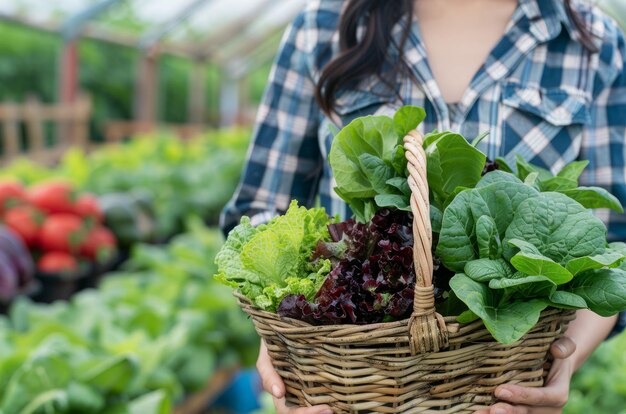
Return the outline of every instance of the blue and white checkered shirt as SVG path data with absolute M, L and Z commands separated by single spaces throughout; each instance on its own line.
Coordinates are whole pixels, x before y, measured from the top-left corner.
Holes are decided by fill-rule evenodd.
M 449 111 L 428 65 L 424 44 L 420 38 L 418 23 L 414 22 L 404 53 L 409 70 L 397 78 L 395 90 L 391 90 L 375 77 L 365 80 L 353 89 L 341 91 L 337 97 L 337 118 L 331 120 L 319 108 L 314 97 L 314 89 L 322 68 L 338 51 L 338 22 L 344 0 L 311 0 L 286 32 L 261 105 L 245 171 L 237 191 L 222 215 L 222 226 L 226 231 L 236 225 L 242 215 L 251 216 L 253 223 L 259 223 L 285 211 L 292 199 L 311 207 L 318 199 L 331 215 L 347 216 L 349 209 L 334 193 L 330 167 L 326 161 L 332 138 L 330 126 L 342 127 L 356 117 L 371 114 L 393 114 L 398 107 L 407 104 L 424 107 L 428 116 L 420 128 L 424 133 L 434 129 L 456 131 L 470 138 L 489 130 L 481 148 L 490 158 L 503 157 L 514 165 L 515 154 L 519 154 L 534 164 L 557 171 L 571 161 L 583 159 L 591 162 L 581 179 L 581 184 L 605 187 L 626 205 L 626 48 L 624 36 L 615 23 L 595 8 L 576 3 L 581 15 L 587 23 L 599 52 L 591 53 L 579 42 L 580 34 L 568 17 L 561 0 L 521 0 L 504 34 L 472 81 L 454 112 Z M 610 239 L 626 241 L 626 216 L 606 211 L 596 212 L 608 225 Z M 399 24 L 394 32 L 397 44 L 402 33 Z

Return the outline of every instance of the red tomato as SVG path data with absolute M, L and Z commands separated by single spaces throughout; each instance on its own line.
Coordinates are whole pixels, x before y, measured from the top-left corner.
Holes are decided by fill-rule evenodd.
M 6 181 L 4 182 L 0 182 L 0 213 L 5 211 L 14 206 L 24 203 L 26 200 L 26 193 L 23 187 L 20 183 L 13 181 Z
M 75 253 L 79 251 L 79 248 L 85 238 L 87 231 L 81 219 L 75 215 L 67 214 L 53 214 L 48 217 L 44 223 L 39 233 L 38 242 L 42 250 L 47 252 L 54 251 L 58 252 Z
M 30 206 L 18 206 L 7 211 L 4 215 L 4 223 L 19 236 L 30 249 L 36 246 L 40 229 L 44 220 L 43 214 L 35 208 Z
M 74 189 L 69 183 L 61 182 L 53 182 L 40 184 L 33 187 L 29 190 L 28 198 L 33 205 L 43 211 L 49 214 L 67 213 L 76 214 L 75 208 L 76 194 Z
M 116 249 L 116 239 L 112 232 L 106 228 L 101 226 L 99 226 L 90 231 L 80 248 L 80 254 L 92 260 L 105 261 L 110 258 Z
M 68 253 L 60 252 L 50 252 L 45 254 L 39 259 L 37 267 L 39 271 L 47 273 L 72 273 L 77 271 L 78 267 L 78 263 L 76 259 Z
M 103 213 L 99 206 L 97 198 L 91 194 L 81 194 L 75 204 L 75 210 L 78 215 L 84 218 L 89 218 L 93 220 L 97 223 L 102 223 L 104 219 Z

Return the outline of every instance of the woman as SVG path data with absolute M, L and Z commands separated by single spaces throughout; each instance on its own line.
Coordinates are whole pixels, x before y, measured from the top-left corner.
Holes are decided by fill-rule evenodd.
M 481 148 L 492 159 L 500 155 L 512 162 L 516 153 L 536 164 L 557 171 L 566 163 L 582 158 L 591 162 L 582 179 L 585 185 L 604 186 L 626 204 L 625 154 L 626 126 L 626 48 L 623 35 L 612 21 L 593 8 L 573 0 L 311 0 L 286 33 L 260 112 L 254 140 L 241 184 L 221 219 L 224 230 L 231 229 L 245 213 L 257 224 L 285 211 L 292 198 L 309 207 L 318 201 L 332 214 L 348 215 L 347 206 L 333 194 L 330 170 L 326 158 L 332 139 L 331 126 L 342 127 L 356 117 L 371 114 L 391 114 L 404 103 L 426 108 L 427 117 L 421 131 L 452 130 L 471 137 L 490 131 Z M 533 389 L 504 384 L 495 391 L 500 403 L 476 414 L 560 414 L 567 399 L 571 375 L 616 325 L 617 317 L 603 318 L 582 310 L 564 338 L 550 349 L 556 359 L 545 386 Z M 283 385 L 262 345 L 258 366 L 266 390 L 274 395 L 278 413 L 313 414 L 331 412 L 328 407 L 285 407 Z M 612 240 L 626 240 L 626 217 L 602 211 Z

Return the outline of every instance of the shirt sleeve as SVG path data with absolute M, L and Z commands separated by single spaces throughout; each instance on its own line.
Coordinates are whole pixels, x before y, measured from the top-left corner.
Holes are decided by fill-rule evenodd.
M 318 143 L 319 109 L 315 100 L 315 85 L 309 63 L 311 54 L 308 50 L 307 32 L 314 29 L 304 27 L 306 20 L 303 12 L 296 18 L 283 37 L 278 55 L 272 69 L 268 83 L 258 114 L 252 142 L 249 148 L 245 168 L 238 187 L 232 199 L 223 210 L 220 221 L 223 232 L 227 234 L 239 221 L 242 215 L 250 216 L 253 224 L 265 222 L 275 215 L 284 213 L 292 199 L 296 199 L 302 205 L 309 207 L 313 205 L 316 199 L 323 161 Z
M 626 49 L 623 33 L 616 29 L 615 42 L 605 43 L 601 49 L 599 57 L 601 64 L 594 86 L 594 99 L 590 108 L 591 123 L 584 133 L 581 150 L 581 159 L 590 160 L 589 166 L 581 177 L 581 185 L 603 187 L 617 197 L 622 205 L 626 206 Z M 609 241 L 619 241 L 626 242 L 626 214 L 605 210 L 599 210 L 595 213 L 607 224 Z M 611 335 L 621 332 L 626 326 L 626 314 L 622 313 Z

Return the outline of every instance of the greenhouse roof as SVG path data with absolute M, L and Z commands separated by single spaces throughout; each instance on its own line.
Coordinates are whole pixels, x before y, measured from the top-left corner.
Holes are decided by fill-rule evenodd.
M 210 0 L 181 0 L 173 2 L 146 0 L 57 0 L 53 2 L 46 0 L 11 0 L 0 2 L 0 19 L 59 33 L 69 40 L 77 35 L 146 50 L 156 47 L 163 52 L 200 59 L 208 59 L 226 62 L 251 56 L 263 49 L 266 42 L 276 46 L 276 40 L 285 27 L 304 6 L 306 0 Z

